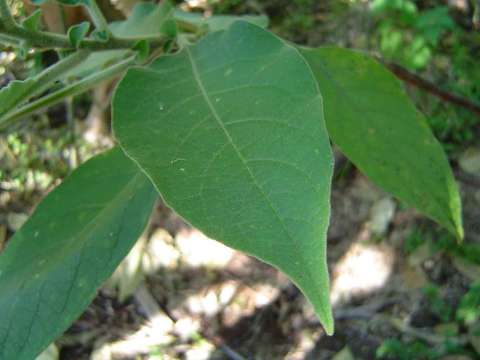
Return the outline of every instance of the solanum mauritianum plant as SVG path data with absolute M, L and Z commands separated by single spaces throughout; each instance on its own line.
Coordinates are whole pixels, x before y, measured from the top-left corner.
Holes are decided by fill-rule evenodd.
M 181 216 L 210 237 L 271 264 L 288 275 L 309 300 L 328 334 L 334 333 L 326 259 L 326 234 L 329 220 L 331 183 L 333 164 L 331 141 L 373 182 L 462 238 L 461 206 L 457 187 L 446 157 L 422 116 L 407 98 L 400 83 L 383 66 L 364 53 L 329 47 L 314 49 L 294 46 L 266 30 L 266 18 L 253 16 L 240 18 L 224 16 L 207 18 L 177 10 L 168 4 L 139 3 L 127 20 L 108 24 L 93 0 L 62 0 L 62 4 L 86 6 L 96 29 L 89 32 L 89 23 L 76 24 L 65 36 L 38 30 L 40 15 L 37 11 L 20 25 L 13 19 L 5 2 L 1 1 L 0 39 L 16 47 L 59 50 L 63 59 L 33 78 L 13 82 L 0 92 L 0 131 L 5 132 L 18 121 L 67 97 L 86 91 L 102 81 L 124 74 L 117 86 L 112 100 L 113 132 L 118 146 L 84 163 L 42 201 L 26 224 L 15 234 L 0 257 L 0 359 L 31 359 L 64 331 L 87 306 L 104 280 L 108 278 L 142 232 L 158 195 Z

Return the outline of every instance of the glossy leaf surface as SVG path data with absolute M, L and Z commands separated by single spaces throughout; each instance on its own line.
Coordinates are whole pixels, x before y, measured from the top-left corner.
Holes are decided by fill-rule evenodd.
M 359 52 L 337 48 L 327 48 L 311 49 L 302 48 L 301 52 L 309 63 L 317 79 L 324 100 L 326 124 L 331 137 L 349 159 L 376 184 L 439 223 L 461 239 L 463 234 L 460 199 L 457 186 L 446 156 L 440 144 L 434 137 L 423 116 L 415 107 L 404 91 L 400 83 L 388 70 L 368 56 Z
M 176 55 L 160 57 L 147 68 L 131 68 L 117 88 L 113 102 L 113 121 L 115 135 L 127 153 L 145 170 L 169 205 L 188 221 L 211 237 L 273 265 L 285 272 L 299 287 L 311 302 L 328 333 L 333 333 L 333 323 L 329 301 L 328 273 L 326 263 L 326 234 L 329 218 L 329 203 L 332 168 L 332 155 L 324 123 L 321 97 L 315 80 L 309 68 L 296 49 L 265 30 L 245 22 L 236 22 L 228 30 L 210 34 L 195 45 L 187 47 Z
M 111 274 L 133 245 L 144 229 L 156 197 L 154 188 L 138 167 L 117 148 L 94 158 L 83 165 L 47 196 L 24 226 L 16 233 L 0 256 L 0 359 L 31 360 L 63 332 L 81 313 L 96 294 L 96 290 Z

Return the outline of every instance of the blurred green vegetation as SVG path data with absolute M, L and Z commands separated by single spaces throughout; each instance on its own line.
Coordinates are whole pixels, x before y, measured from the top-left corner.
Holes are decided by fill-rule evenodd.
M 84 160 L 94 154 L 92 146 L 79 139 L 73 138 L 70 129 L 63 126 L 52 128 L 46 116 L 40 116 L 32 126 L 12 132 L 5 136 L 0 137 L 0 190 L 12 193 L 22 194 L 22 198 L 28 199 L 32 193 L 42 193 L 58 183 L 58 179 L 62 179 L 77 166 L 80 159 Z
M 447 355 L 468 355 L 469 353 L 463 350 L 454 344 L 448 342 L 448 341 L 435 347 L 433 347 L 421 341 L 417 341 L 403 342 L 397 339 L 388 339 L 379 347 L 376 354 L 378 359 L 387 359 L 410 360 L 422 359 L 429 360 L 439 359 L 440 358 Z
M 471 286 L 468 292 L 464 296 L 461 301 L 456 314 L 456 319 L 462 322 L 467 325 L 472 325 L 478 322 L 480 318 L 480 282 L 474 282 Z
M 475 354 L 479 349 L 474 349 L 468 344 L 459 342 L 457 335 L 458 335 L 460 327 L 470 327 L 469 334 L 469 338 L 472 343 L 476 343 L 480 335 L 480 329 L 478 323 L 480 316 L 480 283 L 477 282 L 472 284 L 469 290 L 463 296 L 455 313 L 455 322 L 451 322 L 454 309 L 446 303 L 442 296 L 440 288 L 432 284 L 425 287 L 424 292 L 429 306 L 432 312 L 441 318 L 444 324 L 436 327 L 436 334 L 433 335 L 431 342 L 435 341 L 435 347 L 425 341 L 418 340 L 410 341 L 403 341 L 391 338 L 384 340 L 376 352 L 377 359 L 397 359 L 404 360 L 427 359 L 437 359 L 442 358 L 447 355 L 464 355 L 468 359 L 472 358 L 477 358 Z M 443 337 L 436 337 L 438 335 Z

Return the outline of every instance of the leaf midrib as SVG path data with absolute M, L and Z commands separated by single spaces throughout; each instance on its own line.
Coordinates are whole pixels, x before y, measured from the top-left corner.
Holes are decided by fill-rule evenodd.
M 295 238 L 289 232 L 273 204 L 263 189 L 257 181 L 252 171 L 248 165 L 247 161 L 241 153 L 230 134 L 224 125 L 221 118 L 217 112 L 204 86 L 197 67 L 189 48 L 185 47 L 186 52 L 192 68 L 192 73 L 199 89 L 216 122 L 221 129 L 248 173 L 254 185 L 259 191 L 272 211 L 272 212 L 281 226 L 288 239 L 293 243 L 293 247 L 298 256 L 304 263 L 308 263 L 305 259 L 303 255 L 299 250 L 299 245 Z M 311 283 L 315 283 L 309 268 L 306 272 Z

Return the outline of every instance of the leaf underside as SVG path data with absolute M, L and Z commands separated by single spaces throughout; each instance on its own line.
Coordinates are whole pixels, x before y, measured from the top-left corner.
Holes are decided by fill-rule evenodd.
M 0 256 L 0 360 L 31 360 L 66 329 L 88 305 L 96 293 L 96 289 L 108 278 L 133 245 L 145 227 L 155 199 L 155 189 L 134 163 L 117 148 L 94 158 L 83 165 L 47 196 L 27 222 L 14 236 Z
M 329 301 L 328 273 L 326 263 L 326 234 L 329 218 L 329 203 L 332 168 L 332 155 L 324 123 L 321 97 L 313 75 L 298 51 L 267 31 L 246 22 L 236 22 L 227 30 L 210 34 L 195 45 L 187 47 L 174 56 L 162 56 L 148 67 L 130 69 L 116 90 L 112 106 L 114 132 L 122 147 L 144 170 L 152 180 L 167 203 L 188 221 L 211 237 L 273 265 L 283 271 L 296 283 L 313 305 L 328 333 L 333 333 L 333 323 Z
M 324 99 L 325 115 L 328 131 L 333 141 L 356 166 L 374 182 L 385 190 L 439 223 L 460 239 L 463 238 L 460 195 L 447 158 L 440 144 L 433 135 L 424 117 L 415 107 L 404 91 L 400 82 L 379 63 L 367 55 L 347 49 L 325 47 L 316 49 L 300 48 L 301 53 L 309 63 L 316 77 Z

